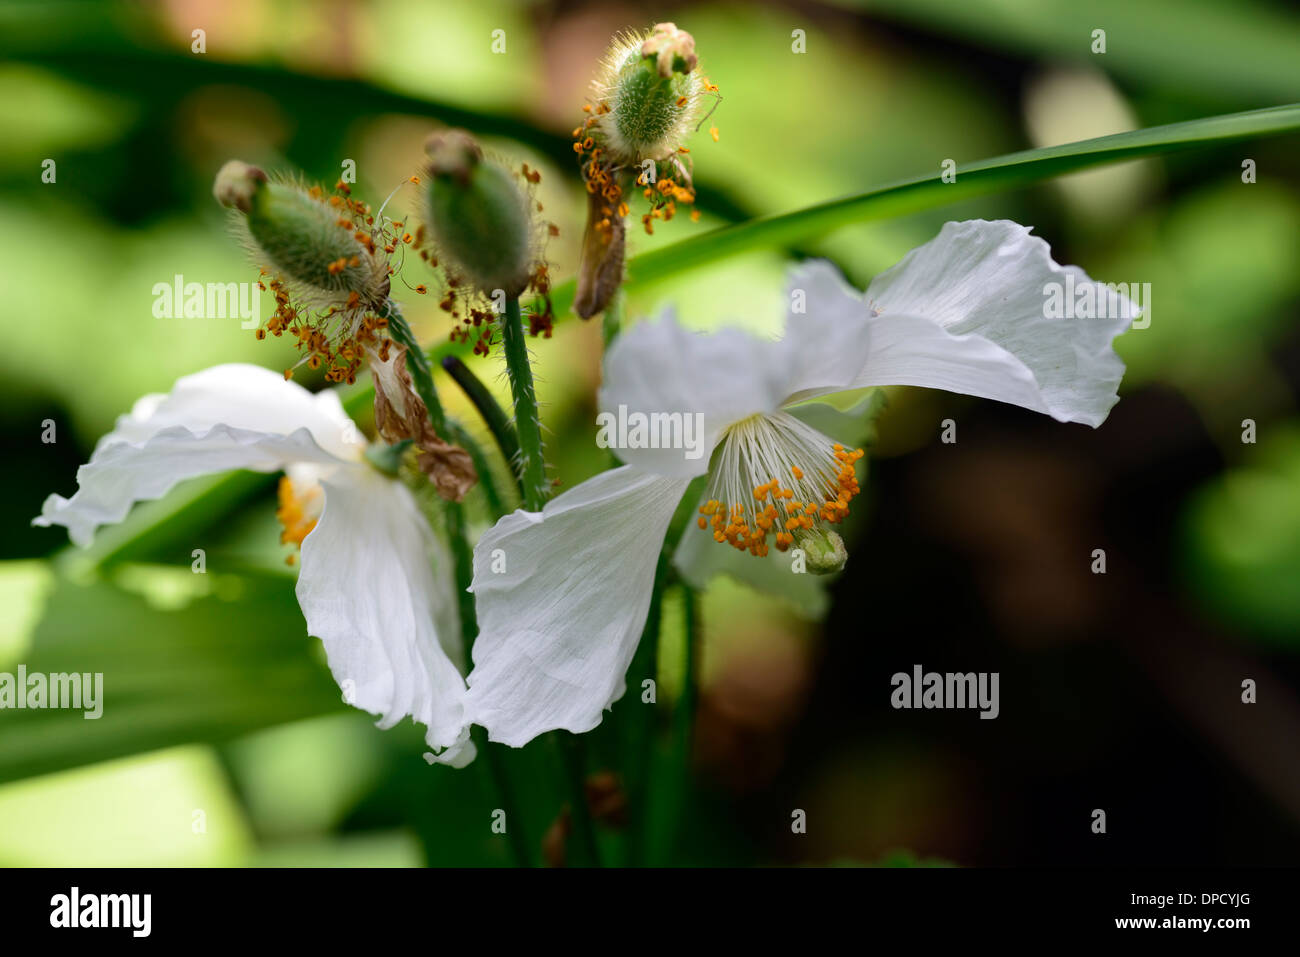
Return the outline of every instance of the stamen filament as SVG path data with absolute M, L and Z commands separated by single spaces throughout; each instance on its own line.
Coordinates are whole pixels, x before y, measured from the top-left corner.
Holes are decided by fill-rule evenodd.
M 862 450 L 847 450 L 788 413 L 759 414 L 734 424 L 724 433 L 697 524 L 700 529 L 712 529 L 714 540 L 761 557 L 767 555 L 769 536 L 780 551 L 788 550 L 799 534 L 813 530 L 819 522 L 838 524 L 849 514 L 849 503 L 860 490 L 854 466 L 864 455 Z

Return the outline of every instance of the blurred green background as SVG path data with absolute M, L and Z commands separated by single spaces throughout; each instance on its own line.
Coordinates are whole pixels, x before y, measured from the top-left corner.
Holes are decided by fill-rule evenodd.
M 209 191 L 214 171 L 231 156 L 332 184 L 345 158 L 357 161 L 355 194 L 377 204 L 414 171 L 424 136 L 438 125 L 466 126 L 499 154 L 543 171 L 538 195 L 561 232 L 547 247 L 553 278 L 573 276 L 585 205 L 568 141 L 594 68 L 612 33 L 671 19 L 694 34 L 704 69 L 721 90 L 717 144 L 704 132 L 691 142 L 702 221 L 677 220 L 630 239 L 633 254 L 763 213 L 780 212 L 968 160 L 1169 122 L 1300 100 L 1300 19 L 1282 2 L 914 0 L 676 4 L 381 0 L 88 3 L 0 3 L 0 251 L 8 373 L 0 379 L 0 431 L 4 439 L 0 670 L 105 672 L 105 716 L 91 723 L 76 712 L 0 712 L 0 864 L 503 865 L 509 855 L 487 826 L 492 802 L 485 773 L 426 767 L 416 727 L 381 732 L 343 704 L 295 604 L 267 478 L 251 476 L 206 509 L 119 550 L 106 533 L 89 560 L 70 554 L 60 532 L 28 527 L 47 493 L 71 494 L 76 467 L 136 397 L 220 361 L 290 365 L 287 343 L 259 343 L 234 320 L 153 318 L 154 283 L 254 279 Z M 1118 342 L 1129 369 L 1112 419 L 1095 434 L 1014 409 L 918 390 L 892 388 L 844 573 L 821 623 L 724 580 L 704 595 L 702 695 L 691 783 L 657 774 L 653 860 L 679 864 L 877 864 L 1294 863 L 1300 850 L 1300 322 L 1300 161 L 1293 136 L 1134 162 L 896 220 L 845 228 L 806 248 L 752 253 L 632 291 L 627 313 L 642 317 L 672 303 L 692 327 L 780 328 L 784 264 L 805 254 L 831 257 L 859 287 L 952 218 L 1010 218 L 1035 227 L 1055 255 L 1104 281 L 1151 283 L 1151 324 Z M 555 475 L 569 488 L 607 465 L 592 441 L 601 330 L 563 316 L 552 339 L 533 343 Z M 889 675 L 919 662 L 933 669 L 1001 672 L 1001 718 L 890 710 Z M 542 743 L 508 756 L 511 776 L 532 797 L 523 827 L 537 844 L 563 804 L 552 757 Z M 670 592 L 660 658 L 664 706 L 680 687 L 681 602 Z M 594 767 L 614 763 L 634 731 L 619 705 L 590 741 Z M 428 342 L 444 342 L 450 325 L 433 303 L 396 285 L 397 297 Z M 1087 829 L 1093 807 L 1107 808 L 1112 832 L 1100 840 Z M 440 379 L 452 410 L 477 428 L 472 410 Z M 939 444 L 940 420 L 958 418 L 960 443 Z M 203 485 L 137 513 L 152 521 Z M 475 361 L 480 377 L 503 389 L 494 358 Z M 791 809 L 808 811 L 809 833 L 790 834 Z M 1258 681 L 1259 704 L 1240 704 L 1242 679 Z M 1107 549 L 1107 575 L 1090 573 L 1092 549 Z M 190 573 L 192 549 L 206 550 L 207 575 Z M 1242 183 L 1243 160 L 1255 161 L 1258 182 Z M 1106 29 L 1107 52 L 1091 52 L 1096 28 Z

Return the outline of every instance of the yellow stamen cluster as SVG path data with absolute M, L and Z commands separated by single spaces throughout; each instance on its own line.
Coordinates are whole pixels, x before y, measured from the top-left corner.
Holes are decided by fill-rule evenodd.
M 653 235 L 653 222 L 658 219 L 666 222 L 672 219 L 677 211 L 677 203 L 692 204 L 695 199 L 695 193 L 689 188 L 676 184 L 672 178 L 658 180 L 654 187 L 646 187 L 642 193 L 651 203 L 651 210 L 642 216 L 642 223 L 647 235 Z M 698 211 L 693 209 L 691 215 L 692 221 L 698 221 Z M 645 185 L 644 181 L 646 177 L 642 176 L 637 179 L 638 185 Z
M 595 227 L 603 233 L 608 243 L 612 232 L 614 218 L 627 216 L 628 206 L 623 200 L 623 189 L 619 184 L 610 163 L 603 158 L 604 150 L 591 135 L 592 128 L 598 126 L 601 117 L 611 111 L 608 102 L 601 102 L 593 106 L 589 103 L 584 105 L 583 110 L 590 114 L 583 124 L 572 131 L 574 153 L 584 160 L 581 170 L 587 192 L 600 197 L 603 202 L 600 210 L 602 217 L 595 222 Z
M 604 150 L 588 132 L 610 108 L 606 102 L 593 106 L 589 104 L 583 108 L 592 114 L 583 125 L 573 130 L 573 149 L 584 161 L 581 169 L 587 192 L 602 198 L 601 217 L 593 224 L 609 240 L 612 232 L 614 219 L 626 217 L 630 211 L 623 189 L 618 180 L 617 169 L 603 156 Z M 671 178 L 660 179 L 651 185 L 643 171 L 635 179 L 636 186 L 644 187 L 643 195 L 650 203 L 650 210 L 640 218 L 647 234 L 653 234 L 654 220 L 670 221 L 677 211 L 677 204 L 693 204 L 696 197 L 693 190 L 676 182 Z M 690 175 L 675 156 L 671 161 L 686 180 Z M 698 210 L 691 210 L 691 221 L 699 220 Z M 690 152 L 686 147 L 679 147 L 677 153 L 684 155 Z
M 282 476 L 277 489 L 278 506 L 276 515 L 283 528 L 280 540 L 282 544 L 290 544 L 300 547 L 307 535 L 315 528 L 323 507 L 323 492 L 319 484 L 314 484 L 301 494 L 288 476 Z M 291 565 L 296 562 L 296 552 L 286 557 L 286 563 Z
M 387 319 L 365 313 L 357 293 L 351 293 L 346 305 L 341 309 L 332 306 L 316 314 L 295 304 L 283 280 L 273 279 L 268 282 L 259 282 L 259 288 L 271 290 L 276 302 L 276 311 L 256 333 L 256 338 L 263 340 L 269 334 L 278 338 L 288 333 L 296 340 L 296 346 L 302 356 L 297 365 L 306 364 L 313 370 L 325 367 L 325 379 L 330 382 L 353 384 L 362 366 L 367 348 L 376 350 L 385 361 L 392 343 L 384 334 L 388 324 Z M 285 370 L 285 379 L 291 379 L 296 366 Z
M 803 469 L 796 465 L 790 467 L 792 485 L 805 489 L 802 493 L 775 478 L 752 487 L 752 502 L 734 501 L 728 504 L 711 498 L 699 509 L 698 528 L 708 530 L 711 526 L 714 540 L 762 558 L 768 554 L 768 538 L 773 535 L 776 548 L 784 552 L 794 543 L 796 534 L 802 530 L 813 530 L 818 520 L 836 525 L 849 514 L 849 503 L 860 491 L 854 466 L 864 455 L 863 449 L 849 450 L 836 442 L 832 447 L 832 457 L 838 468 L 833 476 L 828 470 L 817 472 L 823 481 L 810 484 L 821 486 L 821 498 L 799 499 L 810 488 Z

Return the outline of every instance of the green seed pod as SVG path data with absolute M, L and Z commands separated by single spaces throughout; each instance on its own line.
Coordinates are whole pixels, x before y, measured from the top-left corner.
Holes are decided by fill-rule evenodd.
M 528 287 L 534 264 L 533 231 L 530 197 L 506 168 L 486 157 L 469 134 L 458 129 L 433 134 L 426 143 L 427 162 L 426 219 L 441 256 L 452 272 L 489 297 L 499 288 L 510 298 L 518 297 Z

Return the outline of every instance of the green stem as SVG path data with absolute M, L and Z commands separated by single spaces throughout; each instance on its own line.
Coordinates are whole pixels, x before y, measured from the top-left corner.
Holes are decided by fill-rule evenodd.
M 522 477 L 524 505 L 529 511 L 540 511 L 545 501 L 548 491 L 539 416 L 532 373 L 518 299 L 512 298 L 506 301 L 506 310 L 499 323 L 501 331 L 508 375 L 514 400 L 516 429 L 518 434 L 520 459 L 519 472 Z
M 671 825 L 667 833 L 667 851 L 670 857 L 680 840 L 685 808 L 689 797 L 694 737 L 695 718 L 698 706 L 699 622 L 698 595 L 691 587 L 684 586 L 682 590 L 682 607 L 684 622 L 683 681 L 681 693 L 673 716 L 672 739 L 673 766 L 672 770 L 673 790 Z
M 442 360 L 442 367 L 461 388 L 480 414 L 497 443 L 519 487 L 520 495 L 524 495 L 524 483 L 520 469 L 521 461 L 519 439 L 514 427 L 505 412 L 484 384 L 458 357 L 448 356 Z
M 393 339 L 406 347 L 406 357 L 414 387 L 426 405 L 433 428 L 444 439 L 454 438 L 468 449 L 482 480 L 487 473 L 486 462 L 480 452 L 475 459 L 476 444 L 457 426 L 452 435 L 434 384 L 429 361 L 396 303 L 388 299 L 384 311 Z M 447 501 L 446 508 L 448 535 L 453 556 L 463 655 L 467 665 L 472 659 L 472 646 L 478 631 L 476 611 L 472 594 L 468 590 L 473 578 L 473 554 L 468 537 L 467 517 L 462 503 Z M 475 728 L 473 732 L 475 743 L 487 767 L 507 822 L 506 830 L 516 865 L 529 866 L 528 844 L 520 827 L 523 817 L 518 811 L 510 784 L 498 752 L 490 745 L 482 728 Z M 493 496 L 485 483 L 490 505 Z M 497 495 L 497 509 L 502 507 Z
M 467 666 L 472 660 L 472 647 L 478 632 L 476 609 L 473 596 L 469 591 L 473 576 L 473 553 L 469 543 L 466 511 L 462 503 L 445 501 L 448 537 L 453 555 L 454 575 L 456 586 L 463 658 Z M 472 731 L 474 742 L 492 780 L 498 800 L 506 818 L 506 831 L 516 866 L 529 867 L 530 859 L 527 840 L 521 828 L 523 817 L 519 812 L 509 780 L 501 761 L 499 751 L 488 742 L 485 729 L 476 726 Z
M 467 666 L 472 660 L 472 647 L 478 632 L 476 609 L 473 596 L 469 591 L 473 576 L 473 553 L 469 543 L 466 511 L 462 503 L 447 501 L 446 508 L 448 537 L 452 551 L 460 625 L 463 658 Z M 521 828 L 522 816 L 514 799 L 514 794 L 497 748 L 488 743 L 485 729 L 476 726 L 472 731 L 474 742 L 492 780 L 498 800 L 506 818 L 506 831 L 516 866 L 530 866 L 528 843 Z M 476 461 L 482 479 L 487 463 Z
M 463 656 L 467 665 L 471 658 L 472 648 L 477 632 L 476 610 L 472 593 L 468 591 L 473 577 L 473 554 L 468 542 L 467 515 L 461 503 L 446 502 L 446 524 L 452 552 L 461 634 Z
M 533 867 L 527 838 L 521 827 L 522 816 L 519 812 L 513 789 L 501 759 L 500 750 L 489 742 L 486 729 L 476 725 L 472 729 L 472 737 L 480 759 L 485 762 L 495 791 L 495 796 L 505 814 L 506 824 L 505 831 L 514 863 L 518 867 Z
M 556 731 L 552 736 L 559 751 L 568 786 L 572 829 L 568 844 L 569 862 L 581 866 L 601 866 L 600 858 L 585 789 L 586 765 L 586 745 L 581 737 L 566 731 Z
M 624 291 L 620 286 L 615 292 L 603 314 L 602 323 L 602 335 L 604 348 L 607 350 L 620 333 L 623 325 L 624 315 L 625 295 Z
M 479 478 L 479 484 L 483 491 L 486 502 L 494 521 L 502 516 L 508 510 L 487 457 L 481 448 L 461 425 L 453 420 L 449 420 L 450 441 L 464 448 L 470 456 Z
M 499 322 L 507 367 L 515 408 L 515 426 L 519 442 L 519 457 L 524 507 L 531 511 L 541 511 L 548 493 L 538 410 L 532 373 L 518 299 L 507 299 L 505 313 Z M 585 793 L 585 745 L 579 737 L 564 731 L 556 731 L 552 737 L 560 753 L 570 796 L 572 831 L 570 847 L 578 852 L 577 860 L 600 866 L 594 830 Z
M 648 679 L 657 682 L 659 637 L 661 632 L 663 595 L 670 570 L 668 552 L 664 549 L 658 562 L 645 625 L 628 672 L 626 699 L 629 712 L 627 729 L 627 750 L 629 757 L 627 788 L 631 822 L 625 848 L 626 865 L 632 867 L 645 865 L 650 828 L 650 783 L 654 754 L 654 733 L 657 705 L 644 703 L 641 698 L 643 682 Z

